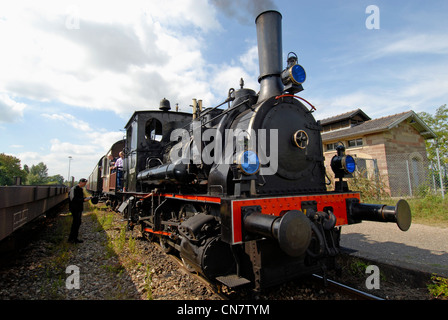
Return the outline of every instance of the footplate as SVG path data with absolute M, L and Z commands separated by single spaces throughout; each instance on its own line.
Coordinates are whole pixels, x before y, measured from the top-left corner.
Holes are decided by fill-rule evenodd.
M 234 288 L 240 286 L 245 285 L 250 283 L 250 280 L 247 279 L 239 276 L 235 274 L 229 274 L 231 275 L 216 277 L 216 281 L 217 280 L 223 284 L 230 288 Z

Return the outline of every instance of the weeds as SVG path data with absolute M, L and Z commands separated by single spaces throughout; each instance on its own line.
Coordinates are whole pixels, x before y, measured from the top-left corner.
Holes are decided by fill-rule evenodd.
M 429 285 L 427 286 L 429 291 L 431 295 L 432 296 L 436 299 L 448 300 L 448 278 L 446 278 L 433 274 L 431 277 L 431 281 Z
M 353 260 L 348 266 L 348 272 L 354 276 L 358 278 L 365 278 L 366 276 L 366 270 L 369 265 L 365 262 L 361 260 L 357 259 L 353 259 Z M 380 279 L 385 282 L 386 278 L 385 275 L 380 271 Z
M 114 214 L 109 212 L 105 212 L 103 211 L 99 212 L 95 211 L 97 212 L 93 212 L 92 218 L 97 220 L 97 226 L 96 231 L 109 230 L 112 226 L 113 224 Z
M 127 231 L 127 224 L 120 224 L 118 228 L 114 221 L 117 218 L 116 213 L 102 209 L 94 208 L 92 211 L 92 218 L 97 220 L 96 232 L 107 231 L 107 239 L 104 245 L 106 252 L 106 258 L 110 258 L 116 256 L 120 256 L 120 262 L 101 266 L 107 271 L 120 277 L 127 269 L 140 268 L 145 267 L 144 284 L 143 290 L 144 290 L 147 299 L 152 299 L 152 268 L 149 266 L 145 266 L 141 263 L 141 259 L 137 245 L 137 241 L 135 237 Z
M 148 300 L 152 300 L 152 280 L 153 268 L 150 272 L 150 267 L 146 265 L 146 269 L 144 281 L 144 289 L 146 293 L 146 297 Z
M 137 252 L 136 247 L 136 240 L 135 238 L 131 236 L 128 241 L 129 250 L 131 254 L 135 254 Z

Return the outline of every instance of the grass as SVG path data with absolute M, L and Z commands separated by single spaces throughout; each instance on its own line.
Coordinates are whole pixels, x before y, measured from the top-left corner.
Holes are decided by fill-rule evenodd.
M 137 247 L 137 242 L 135 237 L 129 232 L 127 232 L 127 227 L 126 223 L 117 224 L 114 220 L 118 218 L 116 213 L 108 210 L 107 207 L 91 207 L 91 211 L 90 209 L 92 219 L 96 220 L 97 224 L 96 230 L 99 232 L 103 230 L 107 233 L 107 239 L 104 245 L 106 252 L 106 256 L 110 257 L 115 256 L 119 257 L 119 263 L 112 265 L 106 265 L 102 267 L 107 271 L 118 276 L 119 276 L 127 270 L 145 268 L 144 285 L 144 290 L 146 294 L 146 299 L 152 300 L 152 271 L 152 267 L 141 263 L 140 253 Z
M 98 252 L 104 259 L 104 263 L 99 264 L 98 267 L 113 278 L 118 280 L 126 275 L 129 271 L 136 267 L 141 268 L 144 274 L 144 291 L 147 299 L 152 299 L 152 267 L 139 262 L 141 261 L 136 238 L 126 231 L 126 224 L 119 221 L 120 219 L 116 213 L 102 207 L 86 205 L 83 215 L 83 223 L 86 223 L 88 218 L 93 222 L 91 232 L 95 232 L 104 233 L 104 237 L 99 237 L 102 239 L 102 252 Z M 76 259 L 79 246 L 68 243 L 67 238 L 70 231 L 72 220 L 71 213 L 65 212 L 53 221 L 54 229 L 46 235 L 46 251 L 49 256 L 36 267 L 40 269 L 41 278 L 40 290 L 45 298 L 57 300 L 66 299 L 67 291 L 65 286 L 67 277 L 66 270 L 67 266 L 73 263 L 73 259 Z M 131 294 L 128 290 L 123 288 L 119 281 L 116 282 L 116 287 L 107 294 L 111 295 L 105 299 L 129 299 Z
M 441 277 L 436 275 L 437 274 L 433 274 L 431 278 L 431 281 L 429 285 L 428 284 L 428 289 L 430 293 L 435 299 L 448 300 L 448 278 Z
M 368 266 L 369 268 L 369 264 L 359 259 L 356 258 L 355 257 L 347 267 L 348 272 L 352 275 L 359 278 L 363 279 L 367 277 L 366 270 Z M 385 275 L 380 271 L 380 279 L 385 282 L 386 278 Z
M 69 265 L 70 260 L 76 252 L 77 248 L 67 242 L 67 237 L 70 231 L 72 219 L 67 215 L 61 215 L 59 219 L 54 220 L 55 227 L 54 231 L 48 234 L 46 239 L 48 243 L 46 246 L 51 259 L 47 259 L 37 266 L 38 268 L 42 268 L 43 272 L 41 291 L 46 292 L 49 298 L 54 299 L 63 299 L 64 297 L 61 293 L 61 288 L 65 288 L 65 280 L 67 276 L 65 272 L 67 265 Z

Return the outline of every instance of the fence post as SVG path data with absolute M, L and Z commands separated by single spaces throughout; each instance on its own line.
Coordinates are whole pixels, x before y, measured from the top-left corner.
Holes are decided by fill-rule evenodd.
M 408 179 L 409 191 L 410 197 L 413 197 L 412 192 L 411 180 L 410 173 L 409 164 L 408 160 L 406 160 L 406 164 L 407 170 Z
M 374 170 L 375 182 L 377 194 L 377 199 L 379 200 L 381 197 L 381 191 L 380 184 L 379 171 L 377 163 L 377 159 L 372 159 L 373 161 Z
M 433 182 L 434 191 L 437 192 L 437 188 L 435 178 L 435 174 L 434 172 L 435 166 L 431 160 L 431 167 L 430 165 L 431 173 L 431 174 Z
M 439 149 L 437 146 L 436 150 L 438 165 L 440 181 L 440 185 L 442 194 L 442 198 L 444 199 L 444 190 L 442 174 L 441 170 L 440 159 L 439 153 Z

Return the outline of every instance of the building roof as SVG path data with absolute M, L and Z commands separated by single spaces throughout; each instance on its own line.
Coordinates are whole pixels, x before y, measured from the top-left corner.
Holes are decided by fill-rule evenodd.
M 326 125 L 344 120 L 353 118 L 357 115 L 361 116 L 365 121 L 371 120 L 371 118 L 360 109 L 356 109 L 356 110 L 351 111 L 321 120 L 321 125 Z
M 426 124 L 413 110 L 393 115 L 366 121 L 358 125 L 344 129 L 322 133 L 322 138 L 323 142 L 345 138 L 365 135 L 389 130 L 401 123 L 401 122 L 406 121 L 418 131 L 422 135 L 424 139 L 433 139 L 438 137 L 431 128 L 426 125 Z M 340 121 L 353 117 L 353 114 L 358 114 L 360 110 L 364 115 L 366 114 L 359 109 L 333 117 L 325 119 L 321 121 L 321 124 L 328 124 L 334 122 L 332 119 L 336 118 Z

